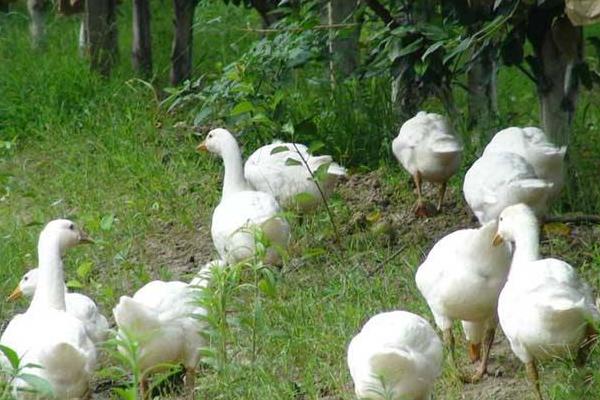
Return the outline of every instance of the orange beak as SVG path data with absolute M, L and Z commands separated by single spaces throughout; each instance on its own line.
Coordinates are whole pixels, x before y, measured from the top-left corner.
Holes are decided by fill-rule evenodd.
M 18 287 L 13 290 L 13 292 L 7 297 L 7 301 L 14 301 L 22 297 L 23 294 L 20 288 Z
M 207 146 L 206 145 L 206 141 L 202 141 L 196 148 L 197 151 L 200 152 L 207 152 L 208 150 Z
M 494 237 L 492 242 L 493 246 L 497 246 L 501 245 L 504 241 L 504 240 L 500 234 L 496 233 L 496 234 Z
M 79 241 L 80 244 L 93 244 L 95 243 L 93 239 L 90 238 L 87 234 L 87 233 L 82 230 L 80 230 L 79 233 L 80 234 Z

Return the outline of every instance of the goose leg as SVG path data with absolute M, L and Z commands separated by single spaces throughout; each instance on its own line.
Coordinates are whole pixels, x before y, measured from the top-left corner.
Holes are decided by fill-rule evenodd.
M 469 345 L 469 357 L 470 361 L 474 363 L 480 360 L 481 360 L 481 343 L 474 343 L 470 342 Z
M 480 380 L 486 372 L 491 348 L 492 347 L 495 335 L 495 326 L 487 328 L 485 335 L 483 349 L 483 353 L 481 356 L 481 362 L 475 374 L 471 377 L 470 382 L 474 383 Z
M 186 368 L 185 375 L 185 384 L 188 394 L 189 398 L 192 400 L 194 399 L 195 382 L 196 374 L 196 370 L 193 368 Z
M 543 400 L 542 394 L 541 393 L 540 386 L 539 377 L 535 361 L 531 361 L 531 362 L 526 363 L 526 369 L 528 378 L 534 385 L 534 390 L 536 394 L 536 398 L 539 400 Z
M 443 182 L 440 187 L 439 196 L 438 202 L 436 208 L 438 212 L 440 212 L 447 187 L 447 183 L 445 182 Z
M 413 177 L 415 183 L 417 194 L 417 203 L 415 209 L 415 214 L 419 217 L 427 217 L 428 215 L 426 204 L 424 202 L 422 196 L 422 190 L 421 192 L 422 183 L 421 174 L 418 170 Z
M 146 400 L 148 397 L 150 393 L 149 392 L 149 386 L 147 378 L 143 376 L 140 381 L 139 386 L 140 393 L 140 397 L 142 400 Z

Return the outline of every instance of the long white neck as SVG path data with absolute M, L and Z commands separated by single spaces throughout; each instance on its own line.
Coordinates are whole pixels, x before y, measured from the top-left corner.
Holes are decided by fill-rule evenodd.
M 65 291 L 63 265 L 58 238 L 51 236 L 44 236 L 40 238 L 38 246 L 38 280 L 36 289 L 29 309 L 36 309 L 51 308 L 59 310 L 65 310 Z
M 222 198 L 224 199 L 231 195 L 241 191 L 250 190 L 250 188 L 244 176 L 243 166 L 241 152 L 237 144 L 233 138 L 222 150 L 221 154 L 224 164 L 225 172 L 224 177 Z
M 526 268 L 526 264 L 529 262 L 538 260 L 540 256 L 539 253 L 539 228 L 536 222 L 534 221 L 529 223 L 520 225 L 518 231 L 514 232 L 515 246 L 513 257 L 511 265 L 511 269 L 509 277 L 520 270 L 522 268 Z

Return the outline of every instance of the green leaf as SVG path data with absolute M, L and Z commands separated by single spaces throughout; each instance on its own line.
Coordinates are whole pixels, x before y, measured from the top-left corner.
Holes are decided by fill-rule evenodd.
M 272 298 L 276 297 L 277 292 L 276 287 L 276 285 L 269 279 L 262 279 L 258 282 L 258 286 L 259 290 L 267 296 Z
M 104 216 L 103 216 L 100 222 L 100 228 L 105 231 L 110 231 L 112 228 L 114 221 L 115 217 L 114 214 L 108 214 Z
M 428 56 L 433 53 L 445 44 L 441 41 L 436 43 L 435 43 L 428 48 L 426 50 L 421 57 L 421 59 L 423 62 L 426 58 Z
M 292 122 L 290 121 L 289 121 L 282 126 L 282 131 L 285 133 L 292 135 L 294 134 L 294 126 Z
M 472 43 L 473 39 L 472 37 L 467 37 L 460 42 L 449 54 L 444 57 L 443 62 L 445 64 L 450 60 L 460 53 L 461 53 L 468 49 Z
M 0 351 L 3 353 L 10 363 L 13 370 L 16 371 L 19 369 L 20 360 L 18 354 L 12 349 L 6 346 L 2 345 L 0 345 Z
M 302 192 L 297 194 L 293 197 L 293 202 L 299 205 L 300 206 L 307 205 L 313 202 L 314 202 L 315 198 L 311 193 L 306 192 Z
M 317 141 L 312 141 L 309 146 L 309 151 L 312 155 L 313 154 L 317 152 L 324 147 L 325 147 L 325 145 L 322 141 L 316 140 Z
M 292 158 L 287 158 L 285 162 L 285 165 L 288 166 L 301 166 L 302 164 L 303 163 L 299 161 Z
M 331 163 L 324 163 L 318 167 L 316 171 L 313 171 L 314 180 L 317 182 L 323 182 L 326 178 L 328 174 L 328 169 Z
M 303 258 L 312 258 L 327 254 L 327 250 L 323 248 L 308 248 L 303 251 Z
M 282 146 L 277 146 L 272 149 L 270 153 L 271 155 L 283 152 L 289 151 L 289 149 L 287 146 L 281 145 Z
M 213 109 L 209 106 L 205 106 L 199 111 L 194 120 L 194 125 L 202 125 L 203 122 L 213 113 Z
M 42 378 L 35 375 L 25 373 L 23 374 L 19 374 L 18 378 L 24 381 L 32 388 L 34 392 L 44 397 L 53 397 L 53 391 L 52 387 L 49 382 Z
M 80 279 L 85 280 L 86 280 L 91 273 L 91 272 L 93 268 L 93 263 L 90 261 L 83 261 L 77 268 L 77 275 Z
M 72 289 L 79 289 L 83 288 L 83 284 L 77 280 L 69 280 L 66 284 L 67 288 Z
M 253 110 L 254 110 L 254 105 L 249 101 L 243 101 L 239 103 L 230 111 L 230 116 L 234 116 L 249 112 Z
M 403 47 L 398 44 L 389 52 L 388 57 L 392 62 L 402 57 L 412 53 L 420 49 L 422 43 L 424 39 L 420 37 L 408 45 Z
M 133 386 L 128 388 L 113 388 L 114 392 L 118 395 L 120 399 L 125 400 L 136 400 L 137 396 L 136 390 Z

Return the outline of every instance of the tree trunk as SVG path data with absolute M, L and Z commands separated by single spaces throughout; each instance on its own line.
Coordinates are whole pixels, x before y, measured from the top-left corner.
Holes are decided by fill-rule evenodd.
M 81 18 L 79 37 L 78 42 L 79 54 L 82 58 L 88 56 L 89 52 L 89 32 L 87 24 L 87 19 L 85 13 Z
M 174 25 L 174 34 L 171 57 L 172 65 L 170 76 L 171 84 L 178 85 L 191 77 L 192 56 L 193 23 L 196 0 L 174 0 L 174 10 L 175 14 Z
M 32 40 L 32 44 L 34 48 L 38 48 L 43 44 L 45 37 L 45 23 L 44 0 L 27 0 L 27 8 L 31 19 L 30 24 L 30 32 Z
M 118 56 L 116 13 L 116 0 L 89 0 L 85 1 L 87 25 L 88 29 L 90 52 L 91 69 L 98 72 L 104 76 L 109 76 L 112 68 Z
M 420 89 L 415 70 L 411 60 L 404 59 L 400 61 L 396 60 L 392 67 L 392 99 L 399 116 L 404 119 L 414 116 L 425 98 L 430 93 L 425 93 L 422 87 Z M 425 23 L 429 21 L 433 8 L 433 0 L 418 0 L 420 1 L 408 2 L 409 6 L 405 18 L 407 24 Z M 444 105 L 453 108 L 447 102 L 452 99 L 447 89 L 440 87 L 435 90 L 437 95 L 442 95 L 442 101 Z M 389 24 L 391 28 L 395 27 L 393 22 Z M 408 42 L 415 39 L 407 39 Z
M 467 80 L 469 92 L 468 103 L 468 120 L 470 128 L 478 128 L 480 144 L 485 144 L 489 142 L 490 136 L 490 129 L 498 113 L 497 98 L 497 69 L 496 50 L 491 43 L 486 48 L 481 51 L 475 60 L 472 61 L 467 74 Z
M 536 57 L 533 67 L 537 82 L 538 95 L 540 104 L 540 119 L 545 132 L 556 145 L 568 145 L 571 125 L 575 111 L 578 92 L 578 83 L 574 71 L 575 66 L 582 62 L 583 56 L 583 33 L 581 28 L 573 26 L 567 17 L 560 11 L 540 9 L 530 14 L 530 26 L 529 38 L 533 45 Z
M 358 67 L 358 43 L 360 32 L 360 26 L 350 28 L 334 29 L 329 29 L 329 39 L 328 43 L 330 60 L 330 72 L 332 83 L 335 83 L 337 77 L 347 77 Z M 327 4 L 327 21 L 329 25 L 349 23 L 356 22 L 352 16 L 358 5 L 358 1 L 354 0 L 329 0 Z
M 135 71 L 146 79 L 152 75 L 152 61 L 151 38 L 151 22 L 149 0 L 133 0 L 133 32 L 132 55 L 132 64 Z

